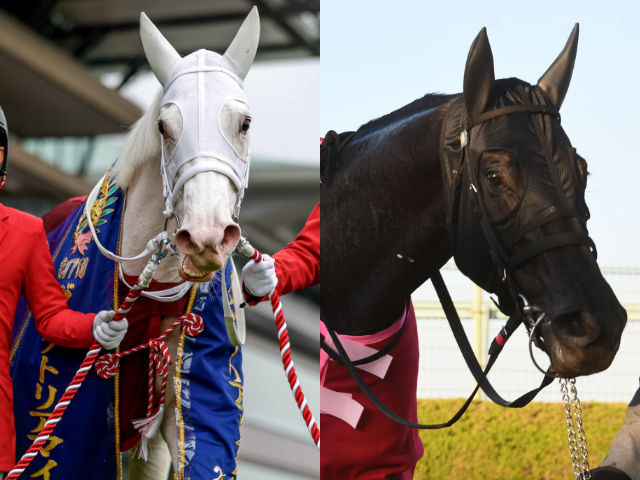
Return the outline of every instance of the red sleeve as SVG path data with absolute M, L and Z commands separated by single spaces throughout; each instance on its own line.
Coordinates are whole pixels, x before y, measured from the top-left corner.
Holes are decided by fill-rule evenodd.
M 320 283 L 320 205 L 318 204 L 311 213 L 303 229 L 298 235 L 295 240 L 279 252 L 273 255 L 278 281 L 277 291 L 282 295 L 313 285 Z
M 311 213 L 303 229 L 294 240 L 279 252 L 272 256 L 275 260 L 275 265 L 278 282 L 276 289 L 281 296 L 303 288 L 320 283 L 320 204 L 318 204 Z M 247 302 L 252 305 L 256 304 L 256 297 L 249 297 L 245 292 L 245 296 L 251 301 Z M 266 296 L 259 301 L 267 300 Z
M 69 309 L 63 292 L 56 279 L 55 269 L 50 255 L 44 229 L 40 221 L 39 231 L 33 233 L 33 249 L 31 261 L 22 286 L 22 292 L 32 312 L 36 327 L 44 339 L 60 346 L 76 348 L 88 348 L 93 344 L 92 327 L 95 314 L 83 314 Z

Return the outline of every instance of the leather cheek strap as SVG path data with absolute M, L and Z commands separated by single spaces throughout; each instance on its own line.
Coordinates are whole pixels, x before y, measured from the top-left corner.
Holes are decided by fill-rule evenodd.
M 535 242 L 523 248 L 510 257 L 507 262 L 506 266 L 509 271 L 513 271 L 527 261 L 547 251 L 569 245 L 584 245 L 590 247 L 597 259 L 597 252 L 596 247 L 592 239 L 587 235 L 583 233 L 573 233 L 564 233 L 553 235 Z

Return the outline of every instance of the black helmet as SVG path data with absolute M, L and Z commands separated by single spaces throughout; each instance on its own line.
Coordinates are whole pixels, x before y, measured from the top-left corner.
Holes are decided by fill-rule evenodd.
M 0 189 L 4 186 L 6 179 L 6 170 L 8 162 L 8 149 L 9 145 L 8 136 L 8 128 L 5 116 L 1 106 L 0 108 L 0 146 L 4 147 L 4 158 L 0 166 Z

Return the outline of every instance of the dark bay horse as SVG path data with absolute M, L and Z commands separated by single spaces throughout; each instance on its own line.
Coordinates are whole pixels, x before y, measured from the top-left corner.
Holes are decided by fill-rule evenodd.
M 477 271 L 472 264 L 477 261 L 493 265 L 487 243 L 477 225 L 471 230 L 458 231 L 454 243 L 451 239 L 449 181 L 460 183 L 462 192 L 477 186 L 484 211 L 510 259 L 527 250 L 519 264 L 505 272 L 531 304 L 546 314 L 540 333 L 553 368 L 563 378 L 591 374 L 607 369 L 615 356 L 626 321 L 626 313 L 603 277 L 592 252 L 585 239 L 588 214 L 584 200 L 587 171 L 586 162 L 575 153 L 563 131 L 557 114 L 568 88 L 577 50 L 577 24 L 563 52 L 535 86 L 517 79 L 495 80 L 490 46 L 484 28 L 473 43 L 467 62 L 462 95 L 427 95 L 398 110 L 362 126 L 338 152 L 332 184 L 321 188 L 322 252 L 321 317 L 340 334 L 363 335 L 385 330 L 401 316 L 407 298 L 454 255 L 464 274 Z M 475 148 L 471 148 L 462 168 L 468 172 L 443 172 L 442 145 L 448 112 L 457 108 L 461 125 L 466 126 Z M 509 313 L 516 307 L 499 275 L 471 278 L 492 293 L 498 294 L 503 310 Z M 559 209 L 548 221 L 522 220 L 522 216 L 541 216 L 534 203 L 553 195 L 549 210 Z M 555 246 L 551 244 L 538 253 L 527 247 L 563 235 L 573 239 Z M 548 150 L 552 163 L 543 174 L 537 161 Z M 559 189 L 553 192 L 540 178 L 546 174 Z M 492 117 L 492 112 L 511 107 L 505 115 Z M 456 211 L 458 222 L 473 218 Z M 544 137 L 540 142 L 530 140 L 537 131 Z

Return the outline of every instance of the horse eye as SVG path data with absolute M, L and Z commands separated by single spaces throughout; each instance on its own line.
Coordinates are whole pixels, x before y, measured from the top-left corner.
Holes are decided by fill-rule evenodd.
M 160 119 L 160 121 L 158 121 L 158 127 L 159 131 L 161 134 L 165 139 L 168 138 L 168 133 L 165 128 L 163 123 Z
M 251 119 L 249 118 L 245 118 L 245 119 L 241 126 L 241 131 L 242 133 L 246 133 L 249 129 L 250 127 Z
M 504 177 L 501 173 L 497 172 L 492 172 L 494 173 L 489 173 L 487 174 L 487 178 L 490 184 L 497 187 L 502 186 L 504 186 L 506 182 Z

